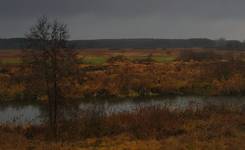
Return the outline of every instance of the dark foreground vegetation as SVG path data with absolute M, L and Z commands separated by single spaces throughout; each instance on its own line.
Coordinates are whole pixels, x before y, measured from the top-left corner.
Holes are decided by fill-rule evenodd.
M 241 150 L 245 148 L 244 140 L 245 136 L 245 114 L 244 109 L 234 110 L 231 108 L 208 106 L 201 110 L 171 111 L 165 108 L 155 107 L 138 108 L 136 111 L 127 113 L 121 113 L 108 116 L 102 113 L 101 109 L 99 108 L 86 112 L 81 112 L 79 115 L 68 121 L 63 121 L 58 124 L 59 128 L 58 137 L 55 142 L 51 137 L 48 126 L 44 125 L 38 126 L 33 126 L 29 125 L 20 127 L 8 125 L 7 126 L 3 125 L 0 126 L 0 148 L 3 149 L 47 149 L 118 149 L 173 149 L 236 149 Z

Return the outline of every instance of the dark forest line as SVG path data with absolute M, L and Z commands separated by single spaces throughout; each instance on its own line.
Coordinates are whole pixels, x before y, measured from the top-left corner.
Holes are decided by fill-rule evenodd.
M 224 39 L 214 40 L 203 38 L 197 38 L 195 39 L 109 39 L 87 40 L 70 40 L 69 43 L 73 46 L 78 49 L 85 48 L 106 48 L 113 49 L 134 48 L 140 48 L 144 49 L 155 48 L 214 48 L 227 49 L 234 50 L 232 49 L 241 50 L 245 49 L 245 43 L 235 40 L 226 40 Z M 10 38 L 8 39 L 0 39 L 0 49 L 20 49 L 24 47 L 27 40 L 24 38 Z

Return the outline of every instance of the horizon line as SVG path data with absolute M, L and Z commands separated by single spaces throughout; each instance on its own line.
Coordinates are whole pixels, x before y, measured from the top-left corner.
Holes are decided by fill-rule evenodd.
M 217 39 L 204 37 L 192 38 L 156 38 L 140 37 L 138 38 L 99 38 L 83 39 L 68 39 L 68 41 L 82 41 L 97 40 L 185 40 L 200 39 L 212 40 L 215 41 L 223 39 L 223 40 L 228 41 L 238 41 L 242 42 L 242 40 L 233 39 L 219 38 Z M 17 39 L 27 39 L 24 37 L 10 37 L 4 38 L 0 37 L 0 40 L 4 40 Z

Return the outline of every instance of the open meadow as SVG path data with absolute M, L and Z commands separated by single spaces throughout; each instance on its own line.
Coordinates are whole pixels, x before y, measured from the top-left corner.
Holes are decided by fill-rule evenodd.
M 179 95 L 198 95 L 202 96 L 243 95 L 245 90 L 245 53 L 242 51 L 218 50 L 208 49 L 156 49 L 152 50 L 142 49 L 118 49 L 113 50 L 103 49 L 83 49 L 77 51 L 77 63 L 79 66 L 79 70 L 76 74 L 78 80 L 73 82 L 73 88 L 65 92 L 67 97 L 71 99 L 75 98 L 98 97 L 131 97 L 154 96 Z M 25 79 L 22 67 L 24 64 L 21 60 L 21 51 L 8 50 L 0 52 L 0 79 L 1 83 L 0 92 L 1 100 L 28 99 L 28 97 L 35 97 L 39 100 L 45 100 L 45 95 L 36 91 L 34 96 L 22 81 Z M 61 80 L 64 86 L 71 83 L 68 78 Z

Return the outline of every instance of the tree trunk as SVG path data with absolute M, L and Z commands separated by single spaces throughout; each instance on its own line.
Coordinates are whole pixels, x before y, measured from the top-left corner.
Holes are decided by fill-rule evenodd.
M 57 115 L 58 111 L 58 101 L 57 103 L 58 99 L 58 94 L 57 79 L 57 61 L 56 50 L 54 53 L 54 69 L 53 67 L 54 71 L 54 77 L 53 82 L 54 86 L 53 84 L 54 92 L 54 131 L 55 135 L 54 133 L 56 139 L 57 139 L 58 129 L 58 124 L 57 117 L 58 113 Z

